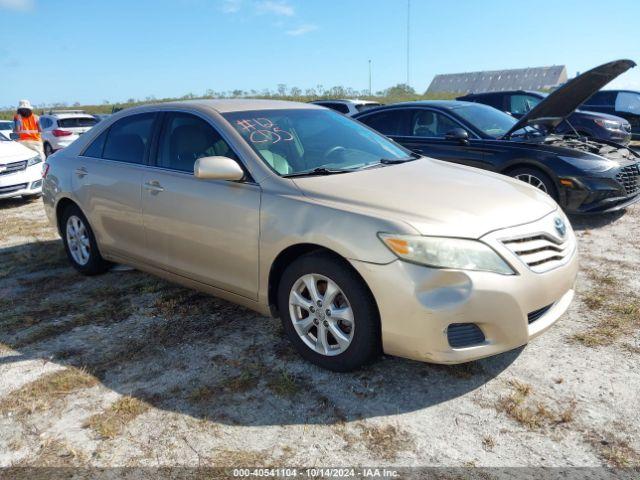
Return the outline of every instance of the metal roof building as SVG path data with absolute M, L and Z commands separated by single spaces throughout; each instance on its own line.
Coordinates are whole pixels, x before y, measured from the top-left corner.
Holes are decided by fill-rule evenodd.
M 427 90 L 426 94 L 441 93 L 453 93 L 457 94 L 478 93 L 493 91 L 520 90 L 537 90 L 554 88 L 567 81 L 567 71 L 565 65 L 505 70 L 472 72 L 453 74 L 441 74 L 435 76 Z

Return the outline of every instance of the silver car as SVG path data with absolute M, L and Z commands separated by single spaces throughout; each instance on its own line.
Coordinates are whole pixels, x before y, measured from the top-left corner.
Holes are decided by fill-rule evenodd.
M 171 103 L 133 108 L 111 116 L 47 162 L 43 198 L 50 221 L 59 228 L 71 264 L 87 276 L 108 271 L 111 262 L 123 263 L 243 305 L 265 314 L 280 315 L 286 333 L 302 356 L 325 368 L 340 371 L 355 369 L 382 352 L 428 362 L 461 363 L 519 347 L 550 327 L 570 305 L 577 268 L 576 240 L 567 218 L 549 196 L 519 181 L 472 168 L 419 157 L 359 123 L 330 110 L 309 104 L 259 100 L 209 100 Z

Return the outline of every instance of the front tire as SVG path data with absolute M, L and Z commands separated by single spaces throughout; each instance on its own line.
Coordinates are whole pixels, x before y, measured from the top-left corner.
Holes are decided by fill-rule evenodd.
M 362 280 L 346 262 L 330 254 L 314 253 L 298 258 L 284 272 L 278 288 L 278 305 L 284 330 L 296 349 L 303 358 L 325 369 L 341 372 L 354 370 L 371 360 L 380 352 L 380 321 L 374 298 Z
M 73 267 L 81 273 L 88 276 L 100 274 L 106 272 L 110 267 L 110 263 L 103 259 L 100 253 L 92 230 L 86 218 L 78 206 L 74 205 L 69 205 L 64 211 L 61 220 L 61 230 L 65 249 L 67 256 Z
M 545 173 L 538 169 L 529 167 L 520 167 L 508 172 L 508 175 L 524 182 L 541 190 L 551 196 L 554 200 L 558 201 L 558 195 L 556 187 L 552 179 Z

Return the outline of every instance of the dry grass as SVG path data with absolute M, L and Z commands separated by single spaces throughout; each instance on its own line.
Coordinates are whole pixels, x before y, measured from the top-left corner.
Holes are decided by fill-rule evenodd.
M 558 404 L 555 408 L 550 407 L 547 403 L 534 398 L 532 387 L 530 385 L 517 380 L 510 380 L 509 382 L 511 391 L 507 395 L 500 397 L 495 406 L 496 410 L 506 415 L 528 429 L 533 430 L 538 430 L 549 427 L 554 427 L 572 422 L 574 418 L 574 413 L 576 405 L 575 401 L 571 400 L 565 405 Z
M 495 448 L 496 444 L 495 440 L 492 436 L 488 435 L 487 435 L 483 437 L 482 442 L 483 449 L 487 451 L 491 451 Z
M 596 321 L 594 325 L 584 331 L 572 335 L 570 339 L 589 347 L 594 347 L 610 345 L 614 343 L 620 338 L 637 330 L 640 326 L 640 302 L 637 295 L 625 292 L 620 282 L 610 274 L 603 275 L 593 271 L 587 272 L 595 286 L 583 295 L 582 301 L 588 309 L 594 312 Z
M 627 440 L 618 438 L 610 433 L 603 436 L 592 434 L 588 439 L 600 457 L 606 462 L 609 467 L 618 468 L 636 468 L 640 467 L 640 452 L 634 449 Z
M 304 387 L 302 382 L 294 376 L 285 371 L 279 371 L 281 372 L 276 372 L 268 378 L 267 385 L 270 390 L 281 397 L 292 397 L 302 391 Z
M 412 444 L 407 433 L 392 425 L 376 426 L 361 424 L 357 426 L 361 429 L 360 440 L 375 458 L 381 458 L 385 460 L 395 460 L 400 452 L 409 449 Z
M 11 466 L 15 467 L 82 467 L 87 465 L 87 458 L 83 453 L 71 447 L 59 439 L 53 438 L 47 438 L 40 446 L 38 451 L 33 455 L 28 456 L 23 460 Z M 32 478 L 50 478 L 50 474 L 45 473 L 41 474 L 32 471 L 30 475 L 36 475 Z M 19 474 L 18 478 L 23 476 Z
M 86 428 L 90 428 L 103 438 L 112 439 L 118 436 L 126 426 L 137 417 L 148 410 L 150 407 L 147 403 L 135 398 L 126 396 L 119 399 L 104 412 L 93 416 L 88 419 L 83 426 Z
M 52 403 L 80 389 L 93 387 L 98 383 L 97 379 L 83 370 L 75 368 L 67 368 L 43 376 L 32 382 L 25 385 L 17 390 L 10 393 L 0 401 L 0 412 L 21 415 L 27 414 L 48 409 Z

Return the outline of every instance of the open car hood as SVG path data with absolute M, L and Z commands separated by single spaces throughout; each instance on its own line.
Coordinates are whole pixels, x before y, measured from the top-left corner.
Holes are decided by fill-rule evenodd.
M 628 70 L 636 66 L 635 62 L 623 59 L 607 63 L 594 68 L 570 80 L 552 92 L 518 121 L 503 137 L 508 137 L 514 132 L 532 124 L 544 124 L 554 128 L 573 112 L 586 100 L 611 81 Z

